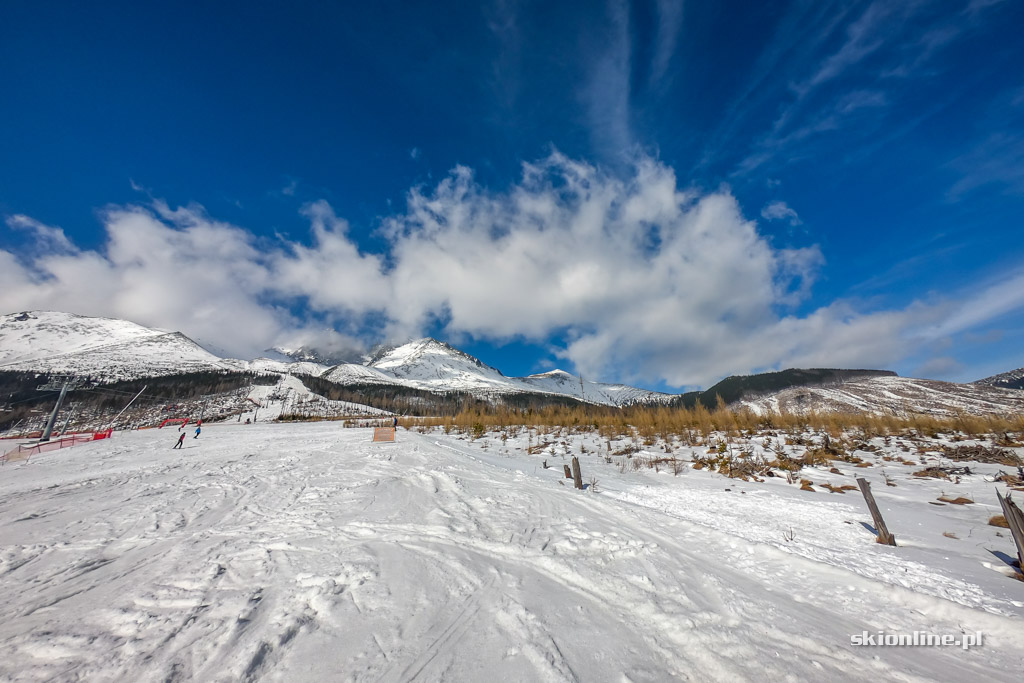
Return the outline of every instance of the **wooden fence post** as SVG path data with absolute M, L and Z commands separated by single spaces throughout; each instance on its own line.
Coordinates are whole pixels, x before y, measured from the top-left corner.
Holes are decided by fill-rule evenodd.
M 863 478 L 858 478 L 857 482 L 863 494 L 872 516 L 874 524 L 878 534 L 877 542 L 881 544 L 885 544 L 893 546 L 897 546 L 895 538 L 887 529 L 883 519 L 871 492 L 869 483 Z
M 571 473 L 569 465 L 563 465 L 565 478 L 573 478 L 572 471 Z
M 1019 564 L 1021 572 L 1024 573 L 1024 513 L 1020 509 L 1012 500 L 1009 495 L 1004 498 L 997 489 L 996 492 L 1006 520 L 1014 540 L 1017 550 Z
M 575 488 L 583 490 L 583 485 L 581 471 L 578 459 L 575 455 L 572 459 L 572 471 Z

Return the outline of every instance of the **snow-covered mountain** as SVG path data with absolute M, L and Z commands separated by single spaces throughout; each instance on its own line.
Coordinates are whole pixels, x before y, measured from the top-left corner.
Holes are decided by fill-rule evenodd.
M 308 346 L 286 347 L 278 346 L 266 351 L 291 361 L 315 363 L 324 366 L 333 366 L 339 364 L 360 361 L 362 356 L 354 351 L 326 351 L 322 349 Z
M 579 378 L 561 370 L 523 377 L 506 377 L 501 371 L 446 343 L 430 338 L 424 338 L 396 347 L 383 349 L 374 355 L 366 366 L 349 364 L 337 366 L 322 377 L 340 384 L 375 383 L 380 384 L 397 384 L 432 391 L 462 391 L 485 396 L 531 393 L 539 393 L 572 397 L 593 403 L 619 406 L 637 402 L 668 402 L 675 396 L 624 385 L 585 381 L 581 383 Z
M 150 376 L 161 376 L 208 370 L 238 369 L 238 362 L 225 361 L 209 352 L 181 333 L 148 328 L 123 320 L 82 316 L 61 312 L 36 311 L 0 316 L 0 370 L 20 370 L 94 377 L 102 381 L 115 381 Z
M 88 376 L 105 381 L 115 381 L 209 370 L 224 370 L 316 376 L 340 385 L 387 384 L 431 391 L 462 391 L 484 397 L 528 393 L 539 393 L 573 397 L 597 404 L 622 405 L 639 401 L 669 401 L 674 396 L 627 386 L 586 381 L 581 388 L 579 379 L 560 370 L 522 378 L 513 378 L 444 342 L 426 338 L 395 347 L 382 346 L 363 363 L 343 363 L 330 367 L 324 363 L 310 361 L 288 362 L 279 358 L 259 358 L 250 361 L 217 357 L 181 333 L 149 328 L 127 321 L 57 312 L 36 311 L 0 316 L 0 370 L 18 370 Z M 298 354 L 296 350 L 277 349 L 280 354 Z M 323 357 L 309 351 L 307 357 Z
M 1024 412 L 1024 392 L 979 384 L 960 384 L 895 376 L 860 377 L 832 384 L 792 387 L 758 396 L 746 396 L 737 403 L 761 414 L 769 411 L 805 414 L 811 412 L 862 412 L 893 415 L 924 414 L 951 416 L 958 414 L 1000 414 Z
M 84 376 L 110 381 L 211 370 L 247 371 L 285 375 L 312 375 L 342 386 L 373 384 L 398 386 L 436 392 L 460 391 L 486 398 L 520 394 L 544 394 L 570 397 L 597 404 L 619 406 L 640 402 L 670 402 L 678 396 L 623 385 L 594 382 L 558 370 L 522 377 L 506 377 L 501 371 L 439 340 L 424 338 L 395 347 L 380 347 L 362 363 L 341 363 L 332 367 L 316 362 L 291 362 L 270 358 L 243 360 L 222 358 L 206 350 L 182 333 L 144 327 L 127 321 L 38 311 L 0 316 L 0 370 L 18 370 Z M 1024 412 L 1024 391 L 1001 388 L 1024 380 L 1024 368 L 967 385 L 889 376 L 855 377 L 831 384 L 801 385 L 758 395 L 746 395 L 737 403 L 756 411 L 863 411 L 882 414 L 930 413 L 940 415 Z
M 1018 368 L 1018 369 L 1002 373 L 973 382 L 973 384 L 1009 389 L 1015 389 L 1019 390 L 1024 389 L 1024 368 Z
M 258 358 L 251 361 L 223 358 L 210 352 L 182 333 L 146 327 L 128 321 L 49 311 L 35 311 L 0 316 L 0 370 L 31 371 L 44 373 L 89 376 L 99 381 L 117 381 L 211 370 L 246 371 L 267 373 L 319 375 L 328 369 L 325 365 L 309 362 L 289 362 L 268 358 Z
M 592 402 L 620 406 L 640 402 L 666 402 L 676 399 L 675 395 L 656 392 L 621 384 L 610 384 L 583 380 L 579 377 L 561 370 L 555 370 L 544 373 L 535 374 L 516 380 L 529 386 L 535 391 L 545 391 L 553 393 L 559 393 Z

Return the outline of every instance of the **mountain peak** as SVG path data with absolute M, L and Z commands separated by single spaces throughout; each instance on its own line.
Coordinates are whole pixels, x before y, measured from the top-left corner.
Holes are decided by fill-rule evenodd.
M 472 372 L 490 374 L 500 377 L 505 377 L 499 370 L 487 365 L 475 357 L 457 349 L 446 342 L 440 341 L 431 337 L 424 337 L 396 347 L 382 348 L 367 365 L 378 369 L 385 370 L 399 376 L 417 376 L 425 372 L 431 376 L 441 377 L 451 371 L 463 373 L 473 368 Z
M 554 378 L 575 379 L 577 376 L 561 369 L 555 369 L 541 373 L 537 373 L 529 375 L 530 378 Z

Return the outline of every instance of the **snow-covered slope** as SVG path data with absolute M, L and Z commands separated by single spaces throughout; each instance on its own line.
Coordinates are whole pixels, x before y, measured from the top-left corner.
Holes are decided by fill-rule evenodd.
M 33 311 L 0 316 L 0 367 L 16 363 L 26 364 L 55 356 L 79 353 L 111 345 L 154 337 L 167 332 L 147 328 L 128 321 L 47 311 Z
M 463 441 L 451 436 L 400 430 L 395 443 L 374 444 L 369 429 L 341 429 L 337 423 L 250 425 L 210 425 L 175 452 L 175 430 L 140 430 L 4 466 L 0 483 L 0 571 L 5 585 L 0 607 L 0 679 L 41 681 L 588 681 L 1019 681 L 1024 649 L 1024 597 L 999 556 L 1012 552 L 1013 541 L 985 523 L 993 509 L 992 483 L 972 475 L 960 483 L 910 477 L 911 468 L 865 454 L 876 466 L 832 475 L 824 468 L 807 475 L 842 483 L 866 475 L 900 547 L 880 546 L 866 527 L 872 520 L 859 496 L 804 491 L 779 476 L 759 483 L 730 480 L 706 471 L 628 470 L 597 455 L 605 440 L 592 434 L 581 465 L 601 482 L 580 492 L 562 484 L 561 455 L 529 453 L 528 434 Z M 975 647 L 857 647 L 851 640 L 866 631 L 956 638 L 983 632 Z M 979 504 L 935 506 L 926 503 L 951 490 L 975 497 Z M 666 456 L 661 444 L 632 458 Z M 707 450 L 701 445 L 679 455 L 690 458 Z M 894 476 L 899 488 L 887 488 L 882 474 Z M 737 447 L 760 448 L 761 437 Z M 901 456 L 895 442 L 883 455 Z
M 65 313 L 37 311 L 0 316 L 0 370 L 20 370 L 88 376 L 104 381 L 116 381 L 148 376 L 159 376 L 207 370 L 235 369 L 234 365 L 208 352 L 183 334 L 148 328 L 127 321 L 83 316 Z
M 759 413 L 769 411 L 799 413 L 840 411 L 895 415 L 926 414 L 951 416 L 958 413 L 975 414 L 1000 414 L 1024 412 L 1024 392 L 1003 389 L 977 384 L 959 384 L 893 376 L 860 378 L 829 385 L 792 387 L 776 392 L 742 399 L 739 404 Z
M 395 385 L 404 383 L 389 375 L 376 369 L 357 364 L 348 363 L 336 366 L 325 372 L 322 377 L 327 380 L 340 385 L 373 384 L 384 384 Z
M 279 360 L 261 357 L 244 363 L 244 369 L 249 371 L 263 373 L 270 372 L 282 374 L 303 375 L 319 376 L 328 370 L 327 366 L 313 362 L 283 362 Z

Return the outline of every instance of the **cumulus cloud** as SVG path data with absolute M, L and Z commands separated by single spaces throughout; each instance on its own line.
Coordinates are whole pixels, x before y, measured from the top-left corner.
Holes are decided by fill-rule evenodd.
M 339 225 L 317 206 L 309 208 L 315 247 L 309 249 L 297 244 L 267 245 L 242 228 L 210 219 L 199 206 L 172 209 L 160 200 L 149 206 L 110 207 L 101 213 L 108 240 L 101 251 L 80 251 L 68 243 L 67 249 L 19 255 L 0 250 L 0 301 L 4 310 L 49 309 L 125 318 L 145 325 L 180 330 L 242 356 L 250 356 L 281 340 L 315 334 L 304 320 L 289 313 L 289 296 L 317 295 L 310 309 L 341 308 L 334 297 L 337 287 L 348 282 L 343 273 L 360 271 L 362 262 L 349 241 L 338 237 Z M 329 282 L 310 289 L 299 274 L 306 267 L 325 275 L 325 258 L 339 271 Z M 18 218 L 14 223 L 55 239 L 64 232 Z M 352 341 L 335 333 L 333 343 L 351 347 Z
M 261 238 L 242 228 L 212 219 L 198 206 L 172 208 L 161 202 L 108 208 L 101 214 L 108 238 L 99 251 L 78 250 L 69 240 L 62 250 L 31 254 L 0 251 L 0 309 L 46 308 L 127 318 L 144 324 L 179 329 L 244 356 L 274 344 L 312 344 L 346 349 L 388 337 L 398 341 L 439 325 L 451 337 L 557 343 L 556 353 L 590 377 L 637 382 L 664 381 L 672 386 L 706 385 L 728 374 L 791 366 L 885 367 L 909 355 L 921 341 L 978 324 L 977 310 L 995 315 L 1006 310 L 1006 292 L 1019 282 L 998 283 L 976 295 L 973 318 L 962 308 L 932 303 L 885 311 L 864 311 L 843 300 L 810 311 L 801 309 L 825 261 L 818 248 L 777 249 L 763 236 L 727 190 L 704 195 L 682 189 L 673 169 L 651 158 L 640 158 L 629 175 L 613 174 L 557 153 L 524 167 L 521 179 L 505 192 L 493 192 L 477 183 L 470 168 L 458 167 L 436 186 L 411 189 L 404 212 L 383 219 L 378 230 L 388 247 L 381 253 L 366 253 L 352 237 L 347 223 L 323 200 L 301 209 L 310 231 L 305 241 Z M 19 217 L 10 227 L 35 230 L 59 242 L 63 233 Z M 784 204 L 769 213 L 793 221 Z

